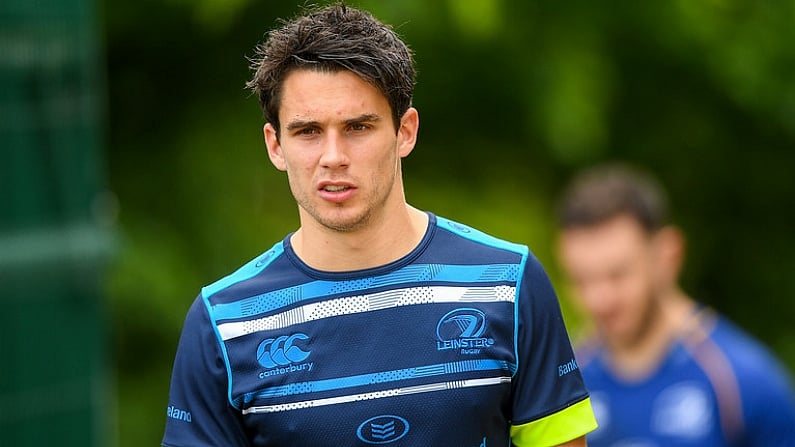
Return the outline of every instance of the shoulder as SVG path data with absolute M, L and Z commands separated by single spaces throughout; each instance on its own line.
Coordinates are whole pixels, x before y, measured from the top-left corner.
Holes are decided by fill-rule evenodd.
M 768 379 L 774 376 L 778 379 L 783 379 L 787 374 L 784 367 L 768 347 L 725 317 L 719 316 L 716 320 L 715 328 L 711 334 L 711 339 L 720 347 L 732 365 L 739 380 L 747 379 L 753 382 Z
M 504 265 L 511 265 L 520 281 L 520 286 L 528 286 L 539 287 L 545 291 L 552 288 L 545 268 L 527 245 L 513 242 L 499 238 L 470 226 L 445 218 L 432 215 L 431 223 L 435 226 L 435 233 L 429 250 L 433 253 L 440 253 L 448 259 L 452 258 L 463 264 Z
M 283 240 L 274 245 L 268 250 L 249 261 L 232 273 L 202 288 L 201 297 L 207 299 L 221 292 L 237 286 L 256 277 L 266 269 L 280 257 L 284 252 Z
M 547 274 L 542 264 L 527 245 L 514 242 L 499 238 L 470 226 L 441 217 L 432 215 L 431 223 L 436 227 L 435 235 L 433 241 L 437 249 L 441 247 L 450 255 L 454 256 L 462 263 L 476 262 L 486 259 L 491 263 L 514 263 L 533 279 L 542 279 L 546 280 Z M 474 259 L 467 258 L 474 255 Z
M 763 445 L 786 445 L 778 441 L 785 439 L 788 446 L 795 440 L 795 395 L 793 391 L 790 373 L 768 347 L 724 317 L 718 318 L 714 329 L 710 337 L 725 355 L 732 369 L 731 373 L 739 390 L 742 414 L 743 424 L 749 436 L 759 439 L 764 439 Z
M 791 395 L 791 387 L 789 373 L 781 362 L 766 345 L 742 329 L 727 318 L 708 309 L 701 312 L 698 321 L 697 330 L 690 333 L 685 340 L 692 354 L 693 358 L 709 376 L 721 383 L 735 383 L 744 399 L 759 400 L 763 396 L 785 398 Z M 734 378 L 729 382 L 725 380 L 729 378 Z
M 445 232 L 460 239 L 460 241 L 467 241 L 488 248 L 503 250 L 525 256 L 530 252 L 526 245 L 515 243 L 498 238 L 482 231 L 461 223 L 439 216 L 432 216 L 431 222 L 435 225 L 438 230 Z

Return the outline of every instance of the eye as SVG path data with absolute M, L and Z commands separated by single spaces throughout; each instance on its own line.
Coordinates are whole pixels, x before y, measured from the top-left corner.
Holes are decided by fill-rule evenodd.
M 367 124 L 363 123 L 352 123 L 349 127 L 351 131 L 358 132 L 364 131 L 369 129 L 371 126 Z
M 298 136 L 308 136 L 315 135 L 320 133 L 318 128 L 313 127 L 305 127 L 303 128 L 297 129 L 294 134 Z

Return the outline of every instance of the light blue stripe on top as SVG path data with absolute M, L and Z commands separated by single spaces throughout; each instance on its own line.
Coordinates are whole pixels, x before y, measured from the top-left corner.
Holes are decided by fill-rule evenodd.
M 448 265 L 427 264 L 423 265 L 412 265 L 389 274 L 357 280 L 341 281 L 315 281 L 243 299 L 235 302 L 215 304 L 210 311 L 214 322 L 250 317 L 271 311 L 307 300 L 344 293 L 356 293 L 366 290 L 388 286 L 429 281 L 448 282 L 465 282 L 470 285 L 499 282 L 516 282 L 518 277 L 519 266 L 515 264 L 469 265 Z
M 523 256 L 527 256 L 529 252 L 529 248 L 524 245 L 511 242 L 500 239 L 463 224 L 442 217 L 436 216 L 437 223 L 437 227 L 444 228 L 462 237 L 485 245 L 510 251 L 519 254 Z
M 208 299 L 217 292 L 233 285 L 251 278 L 259 273 L 268 266 L 271 262 L 279 257 L 284 252 L 283 242 L 279 241 L 271 249 L 254 259 L 250 261 L 231 274 L 202 289 L 202 296 Z

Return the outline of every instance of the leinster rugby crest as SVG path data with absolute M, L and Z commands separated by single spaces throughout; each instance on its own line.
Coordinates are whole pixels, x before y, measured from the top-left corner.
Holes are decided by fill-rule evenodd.
M 470 355 L 480 354 L 483 349 L 489 348 L 494 345 L 494 339 L 484 336 L 487 326 L 487 319 L 483 312 L 474 308 L 459 308 L 445 314 L 438 322 L 436 330 L 438 351 L 459 350 L 461 354 Z

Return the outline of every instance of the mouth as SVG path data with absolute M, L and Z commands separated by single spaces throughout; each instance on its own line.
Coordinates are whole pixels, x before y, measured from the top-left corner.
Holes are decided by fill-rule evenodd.
M 318 191 L 322 199 L 336 203 L 342 203 L 350 200 L 355 193 L 356 188 L 352 184 L 334 183 L 324 183 L 319 186 Z

